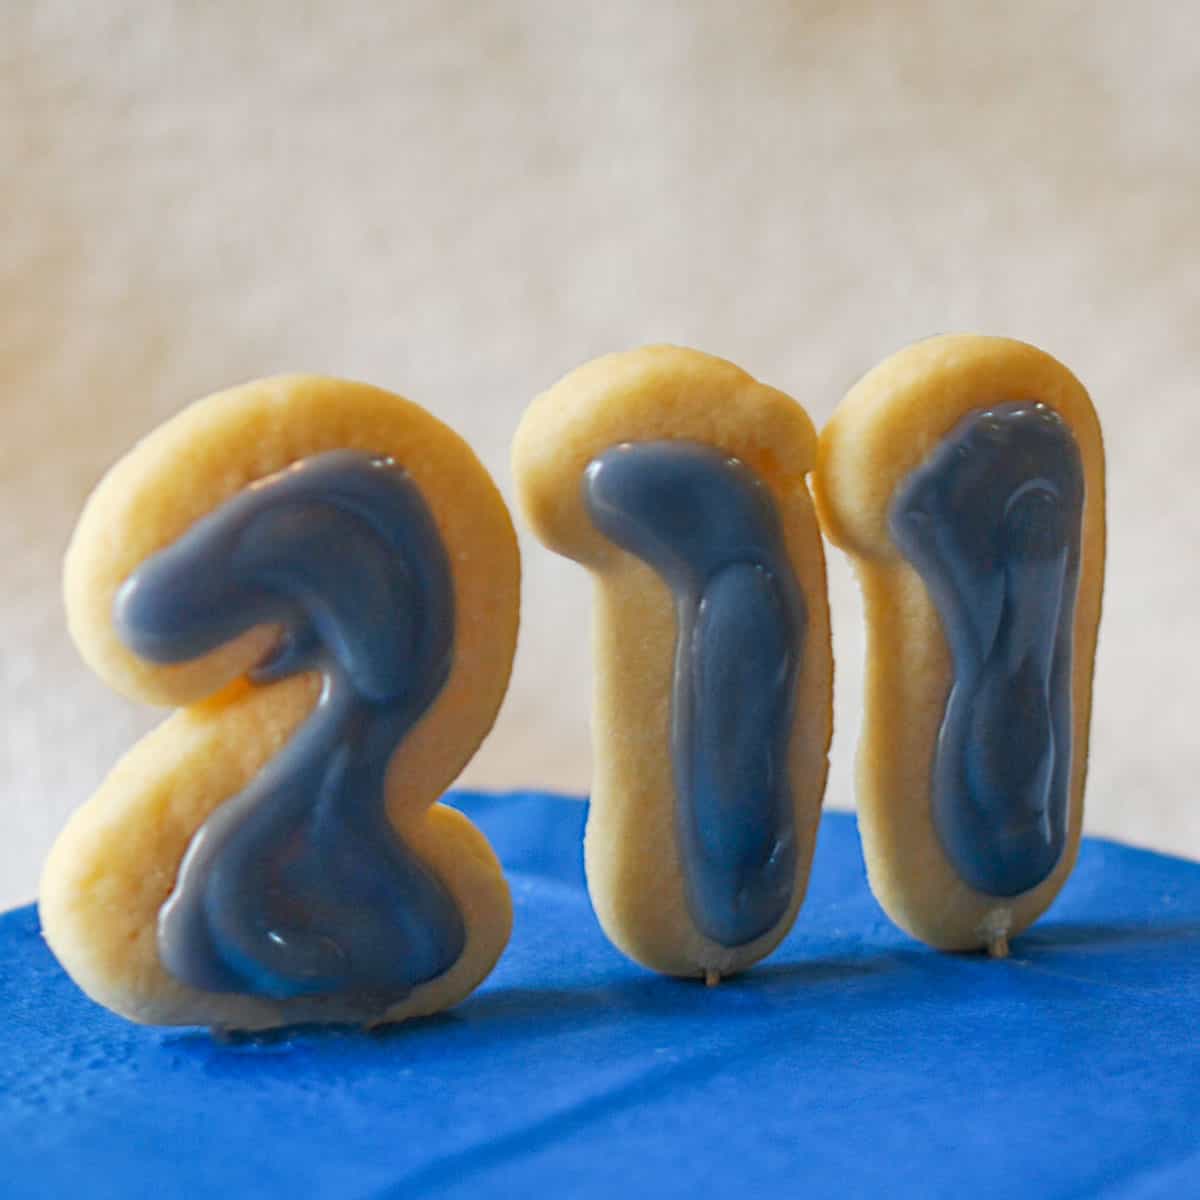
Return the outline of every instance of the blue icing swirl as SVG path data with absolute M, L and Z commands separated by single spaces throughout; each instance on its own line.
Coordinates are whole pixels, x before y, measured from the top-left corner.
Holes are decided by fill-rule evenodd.
M 583 484 L 590 519 L 607 538 L 650 565 L 672 589 L 676 610 L 675 664 L 671 698 L 671 750 L 675 790 L 675 826 L 689 911 L 698 930 L 723 946 L 742 946 L 768 931 L 785 915 L 793 896 L 797 850 L 787 765 L 796 672 L 799 668 L 807 616 L 785 547 L 775 506 L 765 486 L 745 464 L 708 446 L 684 441 L 661 441 L 615 446 L 589 463 Z
M 962 879 L 982 893 L 1009 898 L 1031 889 L 1050 876 L 1064 849 L 1068 832 L 1072 743 L 1071 661 L 1085 484 L 1079 451 L 1071 431 L 1058 414 L 1043 404 L 1016 402 L 969 414 L 945 436 L 929 457 L 902 482 L 891 505 L 890 526 L 895 543 L 921 575 L 940 614 L 953 662 L 953 683 L 939 732 L 933 774 L 932 820 L 944 850 Z
M 274 652 L 251 673 L 262 684 L 315 668 L 324 681 L 315 710 L 285 746 L 242 791 L 217 808 L 195 835 L 183 860 L 175 889 L 159 913 L 158 954 L 171 975 L 197 988 L 274 998 L 339 997 L 369 1008 L 394 1002 L 454 964 L 466 945 L 463 917 L 443 883 L 401 843 L 385 812 L 385 775 L 396 746 L 433 703 L 450 674 L 454 641 L 454 597 L 450 563 L 428 507 L 407 474 L 389 459 L 346 450 L 322 453 L 252 485 L 195 524 L 173 544 L 142 563 L 117 594 L 113 613 L 119 636 L 136 654 L 158 663 L 180 663 L 205 655 L 258 624 L 277 623 L 284 633 Z

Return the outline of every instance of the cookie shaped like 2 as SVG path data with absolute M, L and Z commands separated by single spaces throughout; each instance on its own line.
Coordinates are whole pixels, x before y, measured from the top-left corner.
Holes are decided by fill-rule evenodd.
M 587 566 L 595 574 L 595 774 L 585 849 L 589 892 L 607 936 L 631 958 L 665 973 L 714 979 L 743 969 L 770 952 L 789 929 L 803 900 L 823 792 L 831 727 L 831 656 L 822 547 L 805 480 L 816 448 L 812 425 L 797 403 L 722 360 L 686 348 L 653 347 L 598 359 L 575 371 L 530 405 L 513 443 L 519 500 L 534 531 L 547 546 Z
M 1074 864 L 1081 829 L 1094 659 L 1104 570 L 1104 456 L 1099 424 L 1085 389 L 1060 363 L 1029 345 L 998 338 L 954 334 L 908 347 L 872 371 L 848 394 L 821 435 L 814 487 L 825 533 L 852 556 L 862 586 L 868 629 L 866 708 L 858 765 L 860 823 L 872 889 L 896 924 L 934 946 L 950 950 L 986 948 L 997 955 L 1051 903 Z
M 202 400 L 146 438 L 99 484 L 80 520 L 65 563 L 65 593 L 71 631 L 85 658 L 110 685 L 135 698 L 182 708 L 129 752 L 61 834 L 42 873 L 40 908 L 45 937 L 68 971 L 93 998 L 135 1021 L 248 1029 L 311 1021 L 378 1023 L 431 1013 L 459 1001 L 487 975 L 508 940 L 512 905 L 499 865 L 481 834 L 458 813 L 434 803 L 489 730 L 508 683 L 519 615 L 519 560 L 508 511 L 482 466 L 461 438 L 414 404 L 365 385 L 299 376 L 259 382 Z

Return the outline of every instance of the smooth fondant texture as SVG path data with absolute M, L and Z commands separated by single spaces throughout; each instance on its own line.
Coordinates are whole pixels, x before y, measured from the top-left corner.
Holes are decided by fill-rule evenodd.
M 619 445 L 594 459 L 585 473 L 586 500 L 593 522 L 612 541 L 652 566 L 671 588 L 676 610 L 675 661 L 670 697 L 676 831 L 688 908 L 698 929 L 724 946 L 739 946 L 767 933 L 786 913 L 793 896 L 797 846 L 786 761 L 796 674 L 803 648 L 806 608 L 787 556 L 776 507 L 767 488 L 743 462 L 705 444 L 666 440 Z
M 772 961 L 714 989 L 649 974 L 608 945 L 589 912 L 580 856 L 585 806 L 547 796 L 452 796 L 498 851 L 513 889 L 517 919 L 510 951 L 481 989 L 452 1013 L 380 1033 L 304 1031 L 224 1044 L 203 1033 L 137 1028 L 86 1000 L 43 945 L 32 908 L 0 917 L 0 1160 L 5 1200 L 81 1195 L 100 1200 L 146 1195 L 382 1200 L 568 1195 L 579 1200 L 626 1195 L 868 1196 L 1142 1200 L 1200 1192 L 1200 1040 L 1200 866 L 1090 839 L 1052 912 L 1001 960 L 940 954 L 909 939 L 886 920 L 868 891 L 852 817 L 825 815 L 803 915 Z

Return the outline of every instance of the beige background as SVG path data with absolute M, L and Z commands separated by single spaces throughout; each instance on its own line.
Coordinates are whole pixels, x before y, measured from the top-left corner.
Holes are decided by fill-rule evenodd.
M 1091 388 L 1107 430 L 1111 484 L 1109 578 L 1099 664 L 1088 825 L 1094 831 L 1200 856 L 1199 749 L 1194 730 L 1200 674 L 1200 136 L 1200 6 L 1190 3 L 727 3 L 545 0 L 520 3 L 82 3 L 13 1 L 0 7 L 0 563 L 0 905 L 29 897 L 51 837 L 122 750 L 157 718 L 114 697 L 81 666 L 63 632 L 58 589 L 59 555 L 89 488 L 138 435 L 203 393 L 272 371 L 309 370 L 359 377 L 406 393 L 461 429 L 511 496 L 506 444 L 528 398 L 578 362 L 605 351 L 665 338 L 724 354 L 803 401 L 819 424 L 858 375 L 900 345 L 938 330 L 972 329 L 1024 337 L 1060 356 Z M 498 728 L 465 777 L 473 786 L 587 786 L 588 586 L 581 572 L 526 541 L 526 616 L 512 689 Z M 831 566 L 839 676 L 830 805 L 848 806 L 863 651 L 857 595 L 836 551 Z

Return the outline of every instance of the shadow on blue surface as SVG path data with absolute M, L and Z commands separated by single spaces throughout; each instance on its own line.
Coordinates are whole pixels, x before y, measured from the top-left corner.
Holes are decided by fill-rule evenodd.
M 1023 955 L 1036 954 L 1040 949 L 1109 948 L 1126 945 L 1148 948 L 1156 943 L 1167 944 L 1200 939 L 1200 921 L 1154 925 L 1147 925 L 1141 922 L 1120 924 L 1056 923 L 1048 919 L 1043 925 L 1035 926 L 1024 934 L 1019 942 Z

